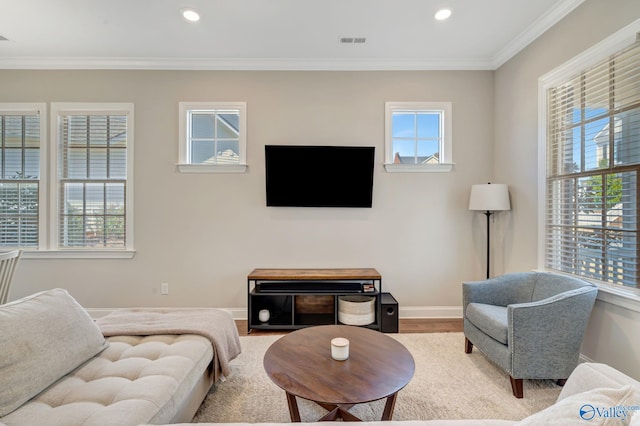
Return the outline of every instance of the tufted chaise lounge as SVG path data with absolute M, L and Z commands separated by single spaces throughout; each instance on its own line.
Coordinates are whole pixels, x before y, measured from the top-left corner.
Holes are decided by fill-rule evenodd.
M 214 349 L 209 338 L 193 334 L 137 336 L 113 336 L 105 339 L 100 330 L 82 307 L 64 290 L 56 289 L 0 306 L 0 425 L 116 425 L 161 424 L 190 421 L 212 384 L 215 376 Z

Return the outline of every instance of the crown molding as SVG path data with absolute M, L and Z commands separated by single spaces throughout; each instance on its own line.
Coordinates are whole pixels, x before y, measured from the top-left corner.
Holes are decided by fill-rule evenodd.
M 82 70 L 220 70 L 297 71 L 367 71 L 444 70 L 492 70 L 492 62 L 487 59 L 439 59 L 427 60 L 405 59 L 378 59 L 372 58 L 356 59 L 332 58 L 328 59 L 310 58 L 275 58 L 271 59 L 245 58 L 158 58 L 95 57 L 0 57 L 0 69 L 61 70 L 77 69 Z
M 493 70 L 497 69 L 539 37 L 586 0 L 565 0 L 558 3 L 544 14 L 497 53 L 491 60 Z

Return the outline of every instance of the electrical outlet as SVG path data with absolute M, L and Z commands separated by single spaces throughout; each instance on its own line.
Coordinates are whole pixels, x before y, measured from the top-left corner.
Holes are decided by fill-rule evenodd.
M 168 295 L 169 293 L 169 284 L 167 283 L 161 283 L 161 294 L 164 295 Z

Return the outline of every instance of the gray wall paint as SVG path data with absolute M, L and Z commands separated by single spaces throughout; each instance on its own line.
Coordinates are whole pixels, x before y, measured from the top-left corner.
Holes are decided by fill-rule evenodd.
M 246 308 L 246 276 L 255 267 L 376 267 L 382 275 L 384 289 L 392 292 L 402 306 L 460 306 L 460 281 L 481 278 L 484 270 L 484 238 L 481 227 L 472 228 L 479 214 L 466 210 L 471 184 L 489 180 L 493 166 L 493 73 L 488 71 L 454 72 L 228 72 L 201 71 L 0 71 L 0 102 L 39 101 L 134 102 L 135 108 L 135 258 L 131 260 L 24 260 L 17 274 L 11 299 L 53 287 L 66 287 L 85 307 L 100 308 L 135 306 L 205 306 Z M 373 209 L 266 208 L 264 188 L 264 145 L 277 143 L 359 145 L 376 146 Z M 178 157 L 178 101 L 247 101 L 248 114 L 248 174 L 180 174 L 175 170 Z M 452 101 L 455 171 L 448 173 L 393 174 L 384 172 L 384 101 Z M 160 296 L 160 282 L 169 282 L 170 295 Z
M 504 265 L 505 273 L 532 269 L 537 267 L 537 246 L 538 118 L 538 79 L 545 74 L 634 21 L 640 18 L 640 3 L 636 0 L 588 0 L 495 72 L 495 178 L 510 185 L 513 212 L 505 234 L 504 251 L 497 253 L 497 262 Z M 582 349 L 583 355 L 590 359 L 611 364 L 636 377 L 640 377 L 640 342 L 637 338 L 640 333 L 640 313 L 599 300 L 596 304 Z

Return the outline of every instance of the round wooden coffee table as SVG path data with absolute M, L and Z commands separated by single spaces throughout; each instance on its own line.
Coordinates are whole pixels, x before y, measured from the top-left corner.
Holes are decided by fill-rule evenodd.
M 325 421 L 341 419 L 349 421 L 361 420 L 347 411 L 354 405 L 387 398 L 381 420 L 391 420 L 398 391 L 405 387 L 413 377 L 415 366 L 414 359 L 407 349 L 396 340 L 380 332 L 361 327 L 341 325 L 328 325 L 304 328 L 283 336 L 269 347 L 263 361 L 265 370 L 272 381 L 285 391 L 292 421 L 301 422 L 296 396 L 315 402 L 329 411 L 320 421 Z M 343 337 L 349 339 L 349 358 L 344 361 L 337 361 L 332 358 L 330 340 L 336 337 Z

